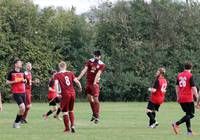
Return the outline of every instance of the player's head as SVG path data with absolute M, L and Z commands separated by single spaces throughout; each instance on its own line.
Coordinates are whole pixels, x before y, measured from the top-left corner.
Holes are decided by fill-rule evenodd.
M 59 64 L 59 70 L 61 71 L 66 70 L 67 66 L 67 64 L 63 61 L 62 60 Z
M 101 53 L 98 49 L 98 51 L 94 51 L 94 53 L 95 59 L 100 60 L 101 58 Z
M 164 76 L 166 71 L 165 68 L 161 67 L 157 70 L 156 75 L 156 77 L 161 76 L 161 75 Z
M 15 69 L 21 69 L 23 64 L 21 60 L 20 59 L 16 59 L 15 61 L 14 59 L 14 65 Z
M 192 68 L 192 63 L 188 61 L 189 62 L 185 62 L 184 67 L 185 70 L 191 70 Z
M 29 62 L 27 62 L 26 65 L 26 69 L 27 71 L 31 71 L 32 69 L 32 64 Z

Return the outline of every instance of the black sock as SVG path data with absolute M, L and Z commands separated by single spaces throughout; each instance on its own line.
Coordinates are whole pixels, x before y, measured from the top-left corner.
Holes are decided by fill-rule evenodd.
M 15 123 L 19 123 L 21 121 L 22 115 L 18 115 L 18 113 L 15 120 Z
M 52 110 L 49 110 L 46 115 L 48 116 L 52 114 L 53 113 Z
M 152 112 L 152 115 L 154 116 L 154 120 L 156 117 L 156 113 L 154 112 Z
M 56 115 L 60 115 L 59 114 L 61 111 L 61 109 L 59 107 L 56 113 Z
M 189 120 L 190 120 L 190 115 L 186 115 L 178 121 L 177 120 L 176 125 L 179 125 Z
M 147 115 L 148 116 L 150 120 L 149 121 L 149 126 L 153 124 L 154 122 L 155 124 L 155 119 L 153 114 L 151 113 L 153 112 L 148 112 Z
M 191 124 L 190 120 L 187 120 L 186 123 L 187 130 L 188 132 L 192 132 L 191 128 Z

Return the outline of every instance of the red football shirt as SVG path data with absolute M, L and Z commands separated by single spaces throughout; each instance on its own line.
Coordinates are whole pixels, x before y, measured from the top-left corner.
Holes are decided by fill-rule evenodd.
M 61 72 L 57 73 L 54 77 L 54 80 L 58 80 L 61 90 L 61 91 L 62 96 L 64 94 L 75 94 L 75 90 L 73 84 L 75 78 L 76 78 L 73 72 L 67 71 L 65 72 Z
M 178 102 L 181 103 L 193 102 L 193 98 L 192 87 L 196 86 L 195 85 L 192 74 L 188 71 L 184 71 L 184 72 L 178 74 L 177 80 L 178 92 Z
M 24 74 L 25 74 L 25 78 L 27 81 L 26 85 L 26 89 L 31 89 L 32 87 L 32 76 L 31 72 L 25 71 Z
M 159 105 L 163 103 L 165 98 L 165 93 L 167 86 L 167 80 L 163 77 L 161 76 L 157 78 L 154 84 L 153 88 L 157 89 L 156 90 L 156 92 L 152 93 L 151 94 L 150 101 L 155 104 L 159 104 Z
M 19 71 L 21 72 L 18 72 L 14 70 L 15 71 L 11 71 L 8 75 L 7 80 L 12 81 L 19 81 L 24 80 L 25 76 L 23 72 Z M 11 85 L 12 89 L 11 87 L 11 92 L 14 94 L 18 94 L 25 93 L 25 83 L 23 82 L 19 82 L 21 83 L 15 83 Z
M 87 83 L 88 85 L 93 84 L 95 78 L 98 71 L 101 70 L 103 72 L 105 68 L 105 64 L 100 60 L 96 60 L 93 58 L 94 59 L 89 59 L 91 60 L 87 61 L 85 66 L 89 67 L 88 68 L 87 75 Z
M 57 97 L 57 95 L 56 91 L 50 91 L 48 93 L 48 99 L 52 99 Z M 48 86 L 50 87 L 54 90 L 55 88 L 55 83 L 54 79 L 50 79 L 49 81 L 49 85 Z

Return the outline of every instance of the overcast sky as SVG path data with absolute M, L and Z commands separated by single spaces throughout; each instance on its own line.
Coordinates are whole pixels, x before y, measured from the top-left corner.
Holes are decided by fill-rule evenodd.
M 79 14 L 87 11 L 91 8 L 90 7 L 96 6 L 100 3 L 104 1 L 108 1 L 109 0 L 37 0 L 33 0 L 34 3 L 39 5 L 42 8 L 49 6 L 62 7 L 66 9 L 71 8 L 72 6 L 76 7 L 76 11 L 78 15 Z M 118 0 L 110 0 L 109 1 L 113 2 L 115 2 Z M 148 1 L 152 1 L 150 0 L 145 0 Z

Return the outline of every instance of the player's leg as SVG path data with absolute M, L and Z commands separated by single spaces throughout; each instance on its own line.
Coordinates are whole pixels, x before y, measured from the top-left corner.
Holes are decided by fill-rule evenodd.
M 50 100 L 49 104 L 50 108 L 50 110 L 46 113 L 43 115 L 44 120 L 47 120 L 50 115 L 57 110 L 56 102 L 55 99 L 51 99 L 53 100 Z
M 193 135 L 194 133 L 192 131 L 191 124 L 191 120 L 194 116 L 195 110 L 194 103 L 188 103 L 188 109 L 186 113 L 189 117 L 190 115 L 190 120 L 189 118 L 186 122 L 187 132 L 188 135 Z
M 151 102 L 149 100 L 149 104 L 148 102 L 146 113 L 149 118 L 149 127 L 151 128 L 152 125 L 156 122 L 155 117 L 155 105 Z
M 74 108 L 75 98 L 75 94 L 71 96 L 69 107 L 69 117 L 71 124 L 71 132 L 74 133 L 75 133 L 75 128 L 74 119 L 75 121 L 74 112 Z
M 99 123 L 99 119 L 100 109 L 99 94 L 100 90 L 99 89 L 99 85 L 97 84 L 93 86 L 93 91 L 92 89 L 93 94 L 93 98 L 95 107 L 94 113 L 95 111 L 94 115 L 95 113 L 95 124 Z
M 94 121 L 95 117 L 94 115 L 95 111 L 95 105 L 94 101 L 92 97 L 92 85 L 87 85 L 86 88 L 86 92 L 88 101 L 90 104 L 90 105 L 92 112 L 92 116 L 91 121 Z
M 65 132 L 67 133 L 70 132 L 69 123 L 69 95 L 66 95 L 62 97 L 61 102 L 61 107 L 63 114 L 63 120 L 65 128 L 64 131 Z
M 24 116 L 25 108 L 25 94 L 13 94 L 13 96 L 15 100 L 19 107 L 19 111 L 16 116 L 16 118 L 13 125 L 13 128 L 20 128 L 20 122 L 22 118 L 23 114 Z
M 29 93 L 26 94 L 26 108 L 23 116 L 21 122 L 23 123 L 27 123 L 27 120 L 26 119 L 28 115 L 29 111 L 31 107 L 31 91 L 25 91 Z
M 54 118 L 58 119 L 59 120 L 63 120 L 59 117 L 60 111 L 61 113 L 61 108 L 59 107 L 58 106 L 55 116 L 54 114 Z M 57 97 L 56 100 L 56 104 L 59 104 L 61 100 L 61 99 Z

